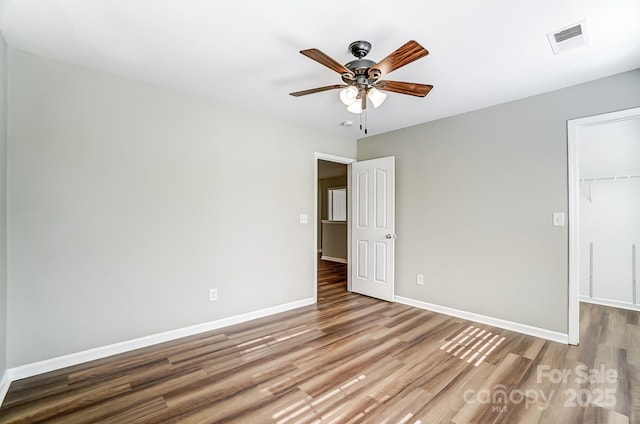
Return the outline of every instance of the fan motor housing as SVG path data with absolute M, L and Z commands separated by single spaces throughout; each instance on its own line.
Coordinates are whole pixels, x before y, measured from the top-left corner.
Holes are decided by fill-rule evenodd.
M 356 59 L 345 64 L 345 68 L 346 67 L 354 72 L 354 73 L 358 74 L 358 70 L 366 70 L 370 68 L 376 64 L 376 62 L 366 59 Z

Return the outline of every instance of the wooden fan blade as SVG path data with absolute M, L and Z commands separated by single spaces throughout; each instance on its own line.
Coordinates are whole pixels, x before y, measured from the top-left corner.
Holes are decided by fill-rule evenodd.
M 306 95 L 325 91 L 347 87 L 347 85 L 345 84 L 338 84 L 334 85 L 326 86 L 295 92 L 289 94 L 296 97 L 302 96 Z
M 343 74 L 355 75 L 353 71 L 350 70 L 318 49 L 311 49 L 301 50 L 300 53 L 321 64 L 338 73 Z
M 369 71 L 369 78 L 376 79 L 416 60 L 428 55 L 428 51 L 413 39 L 409 41 L 372 67 Z
M 393 92 L 421 97 L 425 97 L 430 91 L 434 87 L 431 85 L 421 84 L 417 83 L 403 82 L 384 80 L 386 81 L 381 81 L 381 84 L 376 86 L 377 89 L 385 91 Z

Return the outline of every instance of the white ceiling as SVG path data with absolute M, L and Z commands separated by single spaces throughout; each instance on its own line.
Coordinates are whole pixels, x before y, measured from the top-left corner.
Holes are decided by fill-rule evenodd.
M 350 42 L 363 39 L 374 45 L 368 59 L 378 61 L 412 38 L 428 49 L 431 54 L 392 73 L 387 79 L 433 84 L 434 88 L 425 99 L 393 93 L 380 108 L 368 112 L 369 135 L 377 134 L 561 88 L 640 67 L 640 0 L 468 0 L 324 1 L 282 0 L 261 1 L 161 0 L 0 0 L 0 26 L 9 47 L 202 96 L 354 138 L 364 137 L 358 129 L 359 116 L 348 112 L 339 100 L 337 90 L 295 98 L 287 93 L 341 82 L 340 75 L 298 53 L 300 49 L 317 48 L 343 64 L 353 59 L 347 48 Z M 545 34 L 567 27 L 586 18 L 590 40 L 589 44 L 554 57 Z M 339 124 L 350 119 L 356 124 L 349 129 Z

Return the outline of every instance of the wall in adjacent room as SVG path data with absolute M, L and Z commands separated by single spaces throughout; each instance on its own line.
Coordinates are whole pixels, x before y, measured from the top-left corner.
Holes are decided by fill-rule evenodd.
M 396 227 L 398 236 L 396 247 L 396 295 L 411 299 L 566 334 L 568 325 L 568 228 L 552 226 L 552 212 L 568 212 L 567 120 L 634 107 L 640 105 L 640 69 L 607 78 L 504 104 L 364 139 L 358 141 L 358 160 L 391 155 L 396 156 Z M 424 286 L 416 285 L 417 273 L 424 274 Z
M 314 223 L 300 224 L 299 213 L 314 214 L 314 151 L 355 158 L 356 142 L 210 101 L 9 49 L 10 94 L 9 98 L 8 225 L 9 250 L 8 367 L 12 367 L 166 331 L 314 298 Z M 209 302 L 209 288 L 218 288 L 218 302 Z

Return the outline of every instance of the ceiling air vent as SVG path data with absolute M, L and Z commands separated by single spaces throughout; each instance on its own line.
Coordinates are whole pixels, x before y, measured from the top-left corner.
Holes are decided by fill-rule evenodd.
M 586 21 L 583 21 L 547 34 L 547 36 L 554 54 L 556 55 L 568 50 L 581 46 L 586 45 L 588 41 L 587 32 Z
M 582 35 L 582 25 L 577 25 L 566 29 L 554 34 L 554 38 L 557 43 L 563 42 L 572 38 Z

